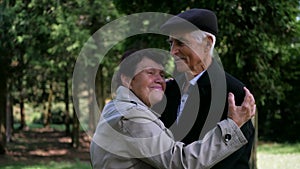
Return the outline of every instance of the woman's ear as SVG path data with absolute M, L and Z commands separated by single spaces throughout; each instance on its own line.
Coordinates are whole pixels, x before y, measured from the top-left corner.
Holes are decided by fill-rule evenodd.
M 127 76 L 123 74 L 121 74 L 121 79 L 122 85 L 130 89 L 130 86 L 131 78 L 130 78 Z

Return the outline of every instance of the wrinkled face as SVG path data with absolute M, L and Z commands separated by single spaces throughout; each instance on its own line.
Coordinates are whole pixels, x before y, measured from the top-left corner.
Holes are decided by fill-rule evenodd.
M 169 40 L 171 47 L 170 51 L 172 55 L 174 58 L 177 69 L 180 72 L 190 72 L 194 75 L 197 75 L 208 67 L 209 59 L 211 58 L 209 54 L 210 45 L 209 47 L 207 44 L 207 38 L 204 38 L 201 43 L 196 40 L 191 34 L 192 33 L 177 33 L 175 39 L 175 36 L 170 36 Z
M 166 86 L 165 81 L 165 74 L 164 69 L 162 65 L 157 63 L 150 59 L 145 57 L 141 61 L 141 62 L 137 64 L 137 69 L 136 67 L 135 75 L 131 81 L 129 88 L 133 91 L 138 98 L 143 101 L 146 105 L 150 107 L 158 102 L 162 100 Z

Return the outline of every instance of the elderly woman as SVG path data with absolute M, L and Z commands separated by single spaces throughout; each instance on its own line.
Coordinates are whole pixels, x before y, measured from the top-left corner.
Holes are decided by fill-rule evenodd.
M 255 102 L 251 93 L 245 88 L 246 94 L 244 102 L 241 106 L 235 106 L 233 95 L 229 95 L 229 113 L 228 118 L 218 123 L 216 127 L 207 133 L 204 138 L 187 145 L 181 142 L 175 141 L 172 134 L 163 124 L 159 118 L 159 114 L 155 112 L 150 108 L 163 99 L 166 83 L 165 85 L 164 56 L 159 52 L 149 49 L 125 54 L 122 59 L 117 77 L 118 85 L 116 92 L 116 97 L 105 106 L 91 143 L 90 151 L 92 166 L 96 169 L 100 169 L 113 168 L 117 169 L 126 168 L 131 169 L 164 168 L 168 169 L 175 168 L 209 168 L 226 157 L 234 152 L 247 143 L 247 140 L 239 128 L 255 114 Z

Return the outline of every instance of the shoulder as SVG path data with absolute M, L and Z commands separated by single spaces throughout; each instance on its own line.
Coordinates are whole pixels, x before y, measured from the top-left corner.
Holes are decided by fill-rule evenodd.
M 176 94 L 180 93 L 179 83 L 178 79 L 173 78 L 171 79 L 167 79 L 166 82 L 166 88 L 165 93 L 167 96 L 174 95 L 178 95 Z
M 225 72 L 226 79 L 228 82 L 226 83 L 230 83 L 242 86 L 244 86 L 243 82 L 242 82 L 237 78 L 227 72 Z
M 157 116 L 146 107 L 134 102 L 113 100 L 114 101 L 109 102 L 104 108 L 101 114 L 101 117 L 100 122 L 104 122 L 102 121 L 113 123 L 111 124 L 119 125 L 117 124 L 118 122 L 116 121 L 129 120 L 138 121 L 142 122 L 153 121 L 153 120 L 158 118 Z
M 239 105 L 241 104 L 244 99 L 245 93 L 244 89 L 243 89 L 245 86 L 245 84 L 240 81 L 240 80 L 226 72 L 225 73 L 226 77 L 227 91 L 228 92 L 230 92 L 234 94 L 235 96 L 236 104 Z
M 103 130 L 107 124 L 118 131 L 122 132 L 124 134 L 130 134 L 134 135 L 139 131 L 145 131 L 150 129 L 150 126 L 161 126 L 157 124 L 159 120 L 158 116 L 154 114 L 154 112 L 143 106 L 129 102 L 117 101 L 113 101 L 109 103 L 108 103 L 105 108 L 101 116 L 100 122 L 99 122 L 102 127 Z M 143 134 L 141 133 L 139 132 L 139 134 Z
M 240 90 L 243 90 L 243 87 L 246 85 L 237 78 L 230 74 L 226 72 L 225 73 L 227 86 L 230 88 L 236 88 Z
M 176 80 L 173 78 L 169 78 L 165 80 L 167 85 L 173 85 L 177 84 Z

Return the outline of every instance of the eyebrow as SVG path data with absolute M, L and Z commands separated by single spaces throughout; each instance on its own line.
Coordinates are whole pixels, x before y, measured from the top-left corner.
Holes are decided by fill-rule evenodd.
M 163 67 L 162 69 L 154 67 L 148 66 L 144 67 L 142 67 L 142 70 L 149 70 L 153 69 L 162 71 L 166 71 L 165 70 Z

